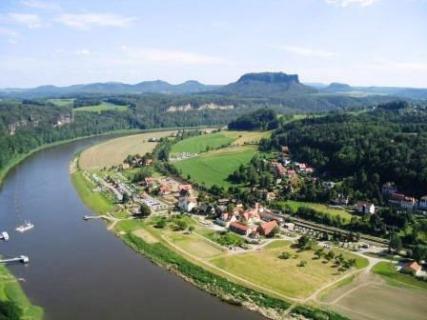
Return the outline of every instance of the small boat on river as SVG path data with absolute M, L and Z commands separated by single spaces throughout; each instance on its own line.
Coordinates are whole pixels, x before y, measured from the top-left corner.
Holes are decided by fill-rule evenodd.
M 23 233 L 30 230 L 34 228 L 34 224 L 32 224 L 32 223 L 28 221 L 24 223 L 24 224 L 17 227 L 16 230 L 17 231 L 21 233 Z

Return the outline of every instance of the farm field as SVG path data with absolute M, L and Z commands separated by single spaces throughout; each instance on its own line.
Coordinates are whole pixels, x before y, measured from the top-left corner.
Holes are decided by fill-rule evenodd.
M 171 153 L 178 153 L 183 152 L 196 153 L 205 152 L 209 148 L 210 150 L 217 149 L 230 144 L 232 142 L 237 138 L 237 135 L 232 134 L 228 133 L 218 132 L 216 133 L 205 134 L 187 138 L 177 143 L 172 146 Z
M 347 222 L 350 222 L 352 215 L 344 209 L 332 208 L 326 205 L 317 203 L 304 202 L 298 201 L 289 200 L 285 202 L 283 202 L 280 204 L 288 205 L 293 212 L 295 212 L 301 207 L 307 207 L 317 211 L 325 213 L 331 216 L 339 216 Z
M 74 99 L 48 99 L 48 103 L 49 102 L 61 107 L 66 106 L 72 106 L 73 104 Z
M 112 111 L 110 110 L 117 111 L 125 111 L 129 108 L 127 106 L 112 104 L 113 103 L 102 102 L 101 104 L 97 105 L 80 107 L 74 109 L 74 112 L 94 112 L 99 113 L 103 111 Z
M 80 168 L 84 170 L 98 170 L 103 168 L 121 164 L 126 157 L 131 154 L 140 154 L 142 155 L 153 150 L 157 143 L 143 141 L 149 138 L 157 138 L 170 136 L 172 134 L 176 133 L 176 131 L 158 131 L 132 135 L 113 139 L 100 144 L 98 144 L 82 152 L 79 162 Z
M 343 295 L 340 299 L 333 304 L 333 308 L 338 312 L 351 318 L 356 320 L 377 319 L 399 320 L 403 319 L 408 320 L 424 320 L 427 313 L 427 306 L 425 302 L 427 299 L 427 293 L 421 290 L 395 287 L 384 284 L 375 283 L 371 283 L 366 285 L 357 287 L 347 295 Z
M 184 234 L 170 232 L 167 236 L 175 245 L 187 252 L 197 257 L 206 259 L 207 258 L 212 258 L 216 256 L 220 255 L 225 252 L 222 251 L 220 247 L 213 244 L 201 237 L 196 234 Z
M 180 171 L 182 176 L 185 177 L 190 176 L 190 180 L 200 184 L 204 184 L 209 187 L 216 184 L 216 185 L 224 187 L 229 187 L 231 184 L 226 180 L 230 174 L 236 170 L 242 164 L 247 164 L 256 153 L 257 152 L 256 147 L 250 146 L 246 146 L 244 147 L 231 147 L 209 152 L 195 157 L 180 161 L 174 162 L 174 166 Z
M 255 144 L 259 143 L 259 142 L 262 138 L 266 138 L 270 136 L 271 135 L 271 131 L 224 131 L 224 134 L 227 136 L 235 137 L 235 141 L 231 144 L 234 145 Z
M 317 289 L 343 276 L 345 273 L 339 272 L 332 262 L 326 263 L 321 259 L 313 259 L 314 255 L 313 250 L 298 252 L 290 246 L 290 242 L 280 240 L 272 243 L 262 250 L 253 252 L 223 257 L 211 259 L 211 263 L 224 270 L 237 275 L 245 279 L 287 296 L 295 298 L 306 298 Z M 289 259 L 279 259 L 278 255 L 285 251 L 292 255 Z M 347 252 L 344 256 L 364 260 Z M 302 259 L 308 263 L 304 267 L 298 266 Z

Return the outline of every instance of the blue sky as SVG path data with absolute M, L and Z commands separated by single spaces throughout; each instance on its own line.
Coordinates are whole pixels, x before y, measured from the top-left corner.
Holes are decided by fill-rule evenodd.
M 245 72 L 272 71 L 298 73 L 303 82 L 344 82 L 356 85 L 375 85 L 427 87 L 427 0 L 219 0 L 213 1 L 173 0 L 0 0 L 0 87 L 28 87 L 47 84 L 64 85 L 103 81 L 119 81 L 134 83 L 144 80 L 164 79 L 175 84 L 192 78 L 207 83 L 229 83 Z

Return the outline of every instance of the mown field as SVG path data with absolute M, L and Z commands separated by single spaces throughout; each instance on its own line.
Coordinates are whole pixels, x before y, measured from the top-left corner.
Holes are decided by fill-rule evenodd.
M 237 139 L 237 135 L 228 133 L 226 134 L 222 132 L 213 133 L 200 135 L 192 137 L 182 140 L 172 146 L 171 153 L 179 153 L 183 152 L 196 153 L 204 152 L 210 150 L 217 149 L 228 145 L 232 142 Z
M 112 104 L 113 103 L 102 102 L 101 104 L 97 105 L 80 107 L 74 109 L 74 112 L 94 112 L 99 113 L 103 111 L 112 111 L 110 110 L 117 111 L 125 111 L 129 108 L 127 106 Z
M 300 207 L 307 207 L 319 212 L 322 212 L 331 216 L 339 216 L 347 222 L 350 222 L 352 215 L 344 209 L 332 208 L 326 205 L 318 203 L 314 203 L 297 201 L 287 200 L 289 201 L 281 202 L 281 205 L 285 205 L 289 207 L 290 208 L 292 212 L 296 212 Z
M 4 266 L 0 264 L 0 301 L 13 301 L 22 311 L 22 319 L 33 320 L 39 320 L 43 319 L 43 311 L 41 307 L 33 306 L 26 296 L 16 278 L 14 278 Z
M 354 320 L 379 319 L 398 320 L 404 319 L 407 320 L 422 320 L 426 319 L 427 309 L 427 295 L 425 291 L 419 290 L 409 289 L 405 287 L 397 287 L 384 284 L 374 283 L 369 283 L 354 288 L 349 294 L 343 295 L 334 303 L 333 308 L 338 312 L 345 315 Z
M 231 147 L 205 153 L 195 157 L 180 161 L 174 162 L 174 166 L 178 169 L 184 178 L 190 177 L 190 180 L 200 184 L 204 184 L 208 187 L 216 184 L 216 185 L 229 188 L 230 184 L 227 180 L 228 176 L 237 169 L 242 164 L 247 164 L 257 152 L 256 146 L 245 146 L 243 147 Z
M 269 131 L 265 132 L 251 131 L 232 131 L 224 130 L 224 131 L 196 136 L 185 139 L 173 145 L 170 153 L 182 153 L 180 152 L 198 153 L 221 148 L 231 144 L 234 146 L 241 146 L 245 144 L 256 144 L 263 138 L 267 137 L 272 133 Z
M 137 154 L 142 155 L 153 150 L 157 143 L 144 141 L 150 138 L 157 138 L 169 136 L 177 131 L 160 131 L 158 132 L 151 132 L 127 136 L 114 139 L 96 145 L 82 152 L 79 163 L 80 167 L 84 170 L 98 170 L 103 168 L 121 164 L 128 155 Z
M 262 250 L 253 252 L 216 258 L 209 261 L 224 270 L 237 275 L 252 282 L 289 297 L 300 298 L 304 298 L 308 296 L 316 290 L 326 284 L 343 276 L 345 273 L 339 272 L 332 262 L 325 263 L 324 259 L 313 259 L 314 255 L 314 251 L 310 250 L 299 252 L 292 248 L 290 242 L 286 241 L 275 241 Z M 342 253 L 347 258 L 354 258 L 358 260 L 363 260 L 357 263 L 362 266 L 366 264 L 365 259 L 359 257 L 348 253 Z M 284 251 L 291 254 L 290 259 L 281 259 L 277 257 Z M 300 261 L 305 261 L 308 263 L 303 267 L 299 266 Z

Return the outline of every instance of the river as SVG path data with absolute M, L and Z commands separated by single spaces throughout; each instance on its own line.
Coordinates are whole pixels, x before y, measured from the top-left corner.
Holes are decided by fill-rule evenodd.
M 189 284 L 178 277 L 155 265 L 142 256 L 138 255 L 106 229 L 105 223 L 98 221 L 83 222 L 82 216 L 90 213 L 80 200 L 70 181 L 69 172 L 69 164 L 74 154 L 85 147 L 106 139 L 99 137 L 74 142 L 43 150 L 31 156 L 9 173 L 0 192 L 0 231 L 8 231 L 11 237 L 10 242 L 0 242 L 0 253 L 5 256 L 29 255 L 31 262 L 26 266 L 19 264 L 8 266 L 17 277 L 24 278 L 23 288 L 33 303 L 44 308 L 46 320 L 58 320 L 155 319 L 238 319 L 262 319 L 260 315 L 241 308 L 229 305 Z M 22 235 L 13 230 L 26 219 L 34 223 L 35 228 Z

